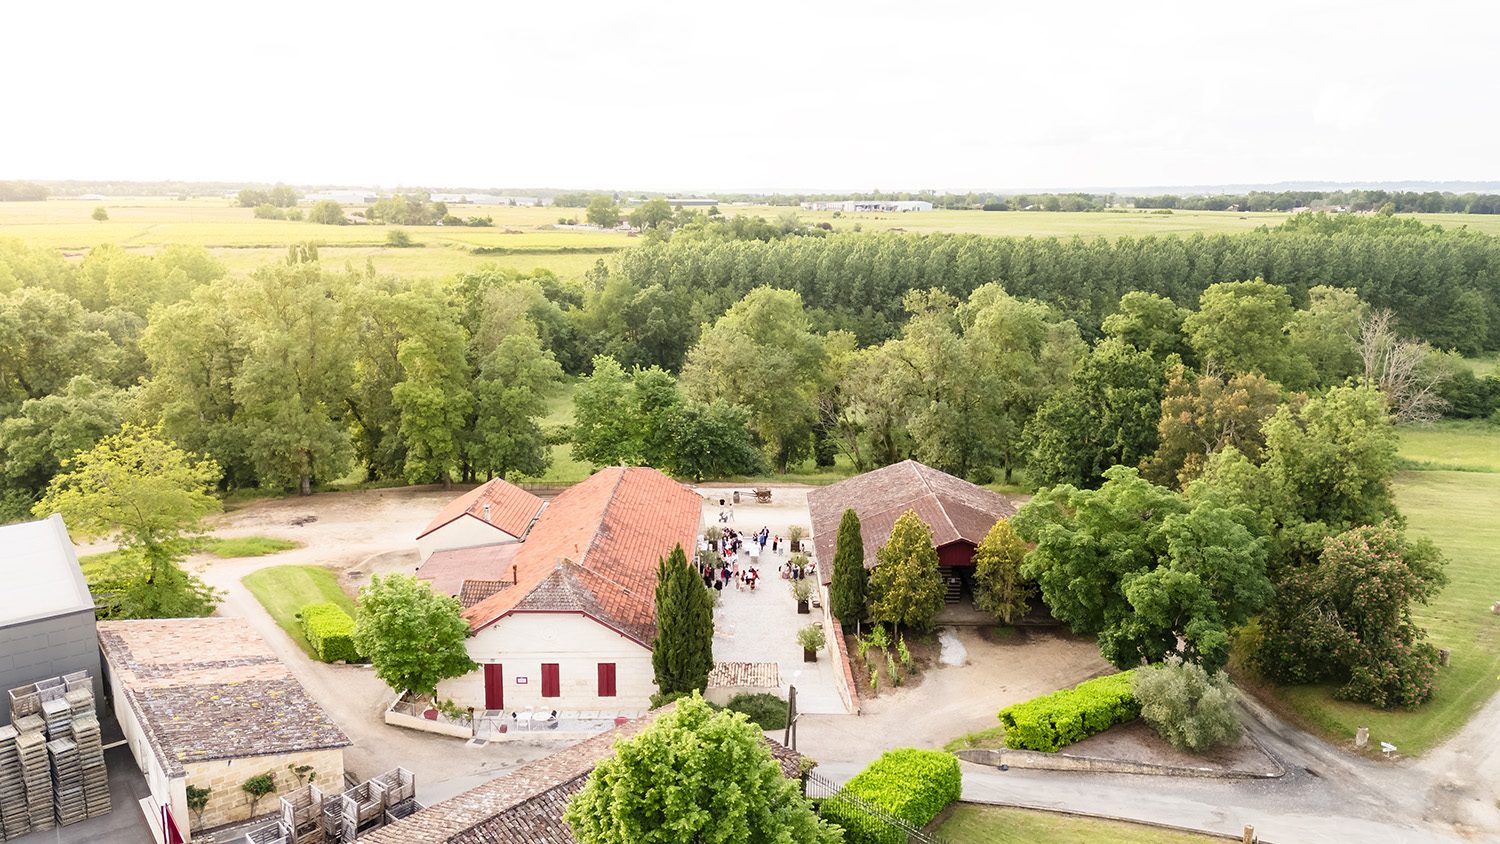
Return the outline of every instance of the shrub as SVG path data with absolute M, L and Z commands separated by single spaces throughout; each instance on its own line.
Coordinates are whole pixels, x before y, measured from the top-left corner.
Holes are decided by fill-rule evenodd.
M 253 212 L 253 216 L 258 219 L 263 219 L 282 220 L 286 219 L 286 212 L 282 209 L 272 205 L 266 204 L 254 206 Z
M 1176 748 L 1201 752 L 1235 740 L 1241 734 L 1241 725 L 1234 708 L 1235 693 L 1226 674 L 1221 671 L 1210 674 L 1198 665 L 1174 660 L 1166 664 L 1135 670 L 1132 686 L 1142 718 L 1151 724 L 1161 736 Z
M 725 708 L 730 711 L 744 713 L 750 721 L 763 731 L 784 729 L 787 725 L 787 702 L 775 694 L 767 693 L 735 695 L 729 702 Z
M 1074 687 L 1007 707 L 999 712 L 999 718 L 1006 729 L 1006 747 L 1051 752 L 1101 732 L 1114 725 L 1132 720 L 1141 713 L 1132 691 L 1132 672 L 1127 671 L 1084 682 Z
M 960 798 L 961 776 L 957 758 L 941 751 L 910 749 L 901 749 L 887 752 L 848 782 L 843 792 L 867 802 L 920 828 L 928 823 L 950 803 Z M 823 800 L 820 811 L 824 818 L 841 826 L 845 830 L 844 844 L 905 844 L 907 835 L 846 802 L 832 796 Z
M 303 632 L 318 659 L 325 662 L 333 662 L 338 660 L 358 661 L 359 657 L 353 638 L 356 623 L 341 607 L 331 602 L 321 602 L 305 606 L 301 612 Z
M 800 629 L 797 634 L 797 641 L 804 650 L 816 652 L 822 649 L 826 644 L 825 634 L 821 625 L 814 623 Z
M 397 248 L 405 248 L 412 247 L 414 243 L 409 233 L 402 229 L 391 229 L 386 234 L 386 239 L 387 245 Z

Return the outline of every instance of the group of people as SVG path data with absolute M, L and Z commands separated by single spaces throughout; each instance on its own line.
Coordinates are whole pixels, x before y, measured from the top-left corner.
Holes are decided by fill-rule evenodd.
M 731 582 L 740 592 L 747 588 L 754 592 L 760 578 L 759 567 L 760 558 L 767 544 L 771 545 L 773 553 L 779 552 L 781 537 L 772 535 L 766 526 L 756 533 L 743 533 L 727 525 L 722 527 L 718 538 L 705 540 L 700 546 L 700 571 L 706 587 L 721 591 Z M 748 555 L 748 562 L 741 564 L 741 553 Z M 727 521 L 722 512 L 720 522 Z

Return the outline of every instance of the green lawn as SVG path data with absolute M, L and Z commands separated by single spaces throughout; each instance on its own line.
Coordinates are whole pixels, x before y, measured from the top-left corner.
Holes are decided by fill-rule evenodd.
M 354 601 L 340 586 L 335 575 L 330 569 L 313 565 L 286 565 L 262 569 L 244 577 L 242 581 L 277 623 L 309 656 L 313 656 L 311 648 L 303 635 L 297 615 L 304 606 L 313 603 L 329 601 L 339 605 L 352 616 L 356 613 Z
M 200 545 L 201 550 L 223 559 L 256 557 L 301 547 L 301 543 L 291 540 L 261 536 L 246 536 L 229 538 L 211 537 L 205 538 Z
M 960 803 L 937 830 L 938 834 L 958 844 L 1096 844 L 1103 841 L 1112 844 L 1198 844 L 1225 840 L 1220 838 L 1138 824 L 1127 823 L 1027 809 Z
M 1475 472 L 1500 472 L 1500 428 L 1483 420 L 1444 421 L 1427 426 L 1409 426 L 1401 429 L 1400 457 L 1409 469 L 1430 469 Z
M 1415 711 L 1385 711 L 1332 699 L 1330 687 L 1296 687 L 1277 689 L 1274 693 L 1292 714 L 1336 742 L 1349 741 L 1359 726 L 1369 726 L 1372 742 L 1390 741 L 1404 754 L 1422 753 L 1456 732 L 1500 687 L 1500 616 L 1489 612 L 1489 605 L 1500 598 L 1500 459 L 1500 429 L 1473 424 L 1449 423 L 1431 428 L 1403 430 L 1401 456 L 1443 464 L 1454 462 L 1482 468 L 1471 471 L 1408 471 L 1397 475 L 1397 500 L 1413 534 L 1430 538 L 1446 553 L 1450 582 L 1431 604 L 1414 608 L 1415 621 L 1427 630 L 1432 644 L 1452 651 L 1451 666 L 1441 669 L 1433 698 Z

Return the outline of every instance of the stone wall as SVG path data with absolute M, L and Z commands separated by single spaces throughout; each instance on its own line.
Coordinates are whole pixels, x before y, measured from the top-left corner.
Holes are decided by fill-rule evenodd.
M 184 765 L 187 786 L 208 787 L 211 791 L 201 822 L 189 811 L 186 820 L 195 832 L 250 819 L 250 797 L 241 787 L 248 778 L 267 772 L 271 773 L 277 789 L 275 793 L 262 798 L 256 805 L 256 816 L 279 811 L 279 795 L 296 789 L 307 782 L 300 782 L 288 766 L 311 765 L 315 772 L 314 784 L 326 793 L 338 793 L 344 790 L 343 754 L 341 749 L 329 749 L 238 759 L 188 763 Z

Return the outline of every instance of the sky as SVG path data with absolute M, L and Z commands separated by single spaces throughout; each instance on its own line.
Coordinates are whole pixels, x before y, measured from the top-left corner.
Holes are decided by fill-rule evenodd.
M 1493 66 L 1497 4 L 1442 2 L 971 2 L 696 2 L 164 3 L 7 3 L 0 63 L 0 178 L 252 181 L 373 186 L 534 187 L 677 191 L 982 190 L 1236 184 L 1306 181 L 1500 180 L 1500 78 Z

